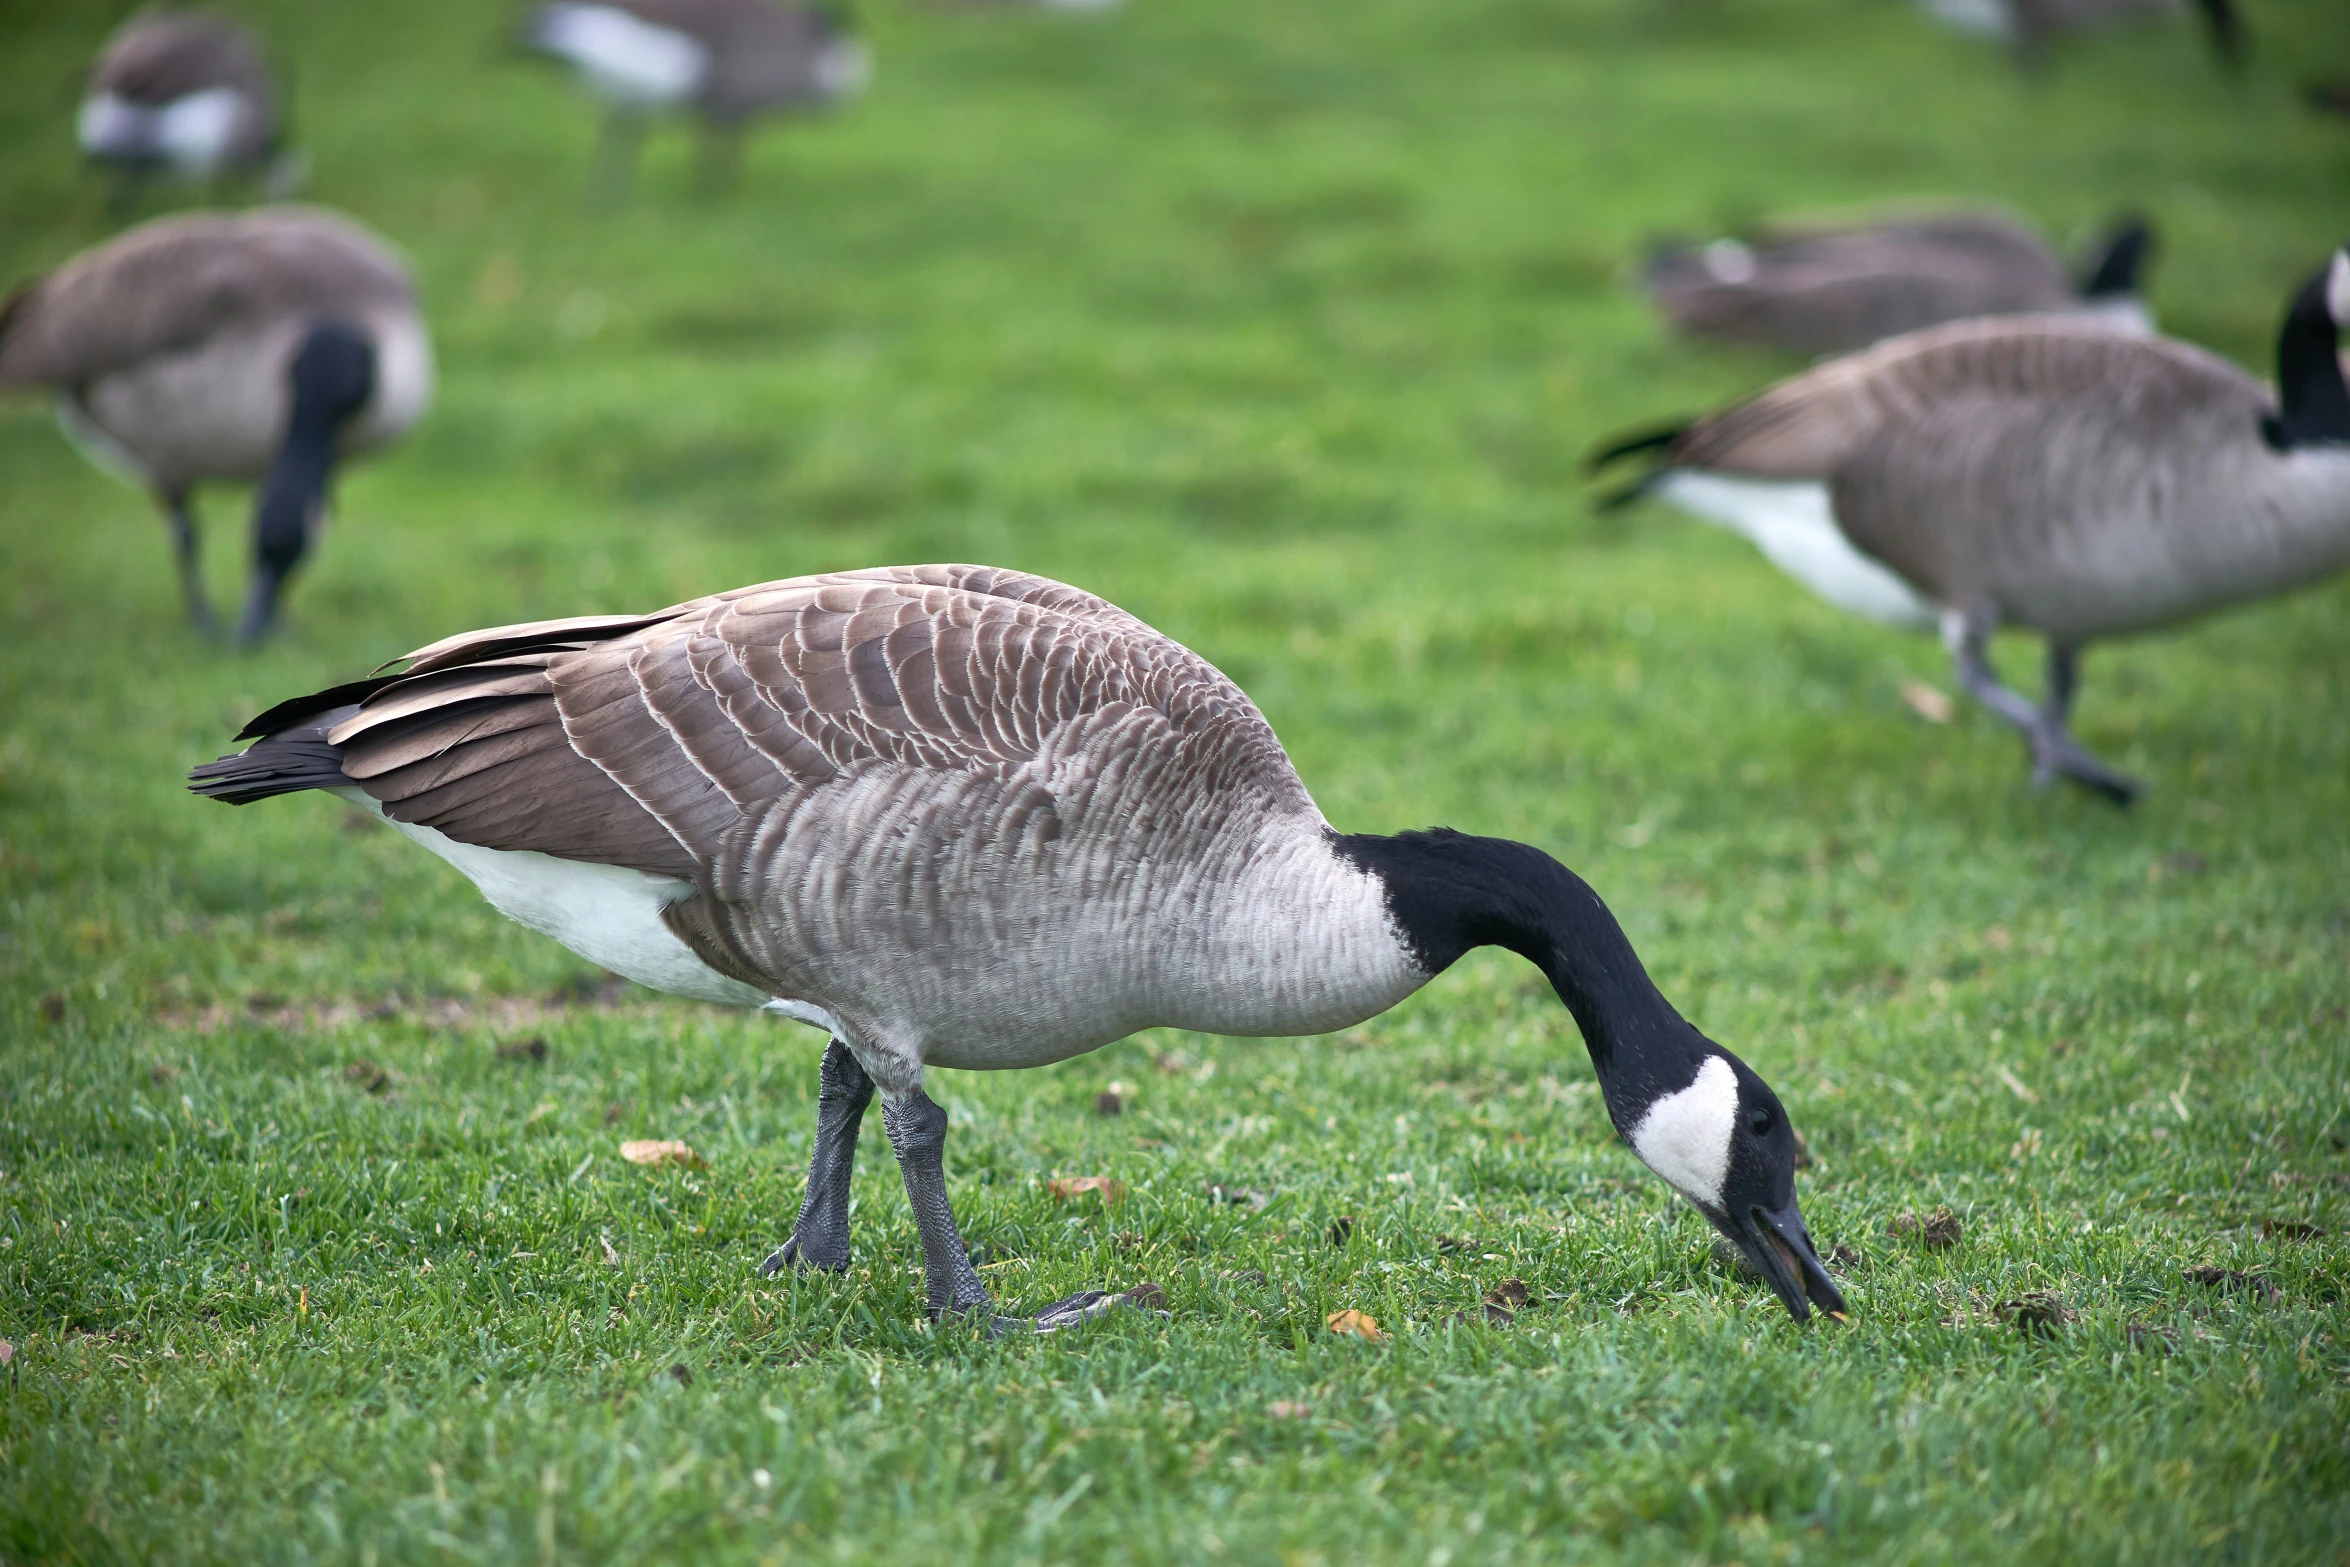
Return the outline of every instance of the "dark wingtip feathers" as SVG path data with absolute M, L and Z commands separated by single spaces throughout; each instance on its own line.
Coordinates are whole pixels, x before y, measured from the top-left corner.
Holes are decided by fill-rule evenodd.
M 2142 293 L 2144 266 L 2156 247 L 2156 235 L 2150 220 L 2143 212 L 2127 211 L 2116 216 L 2080 290 L 2088 300 Z
M 250 720 L 233 738 L 240 741 L 263 739 L 283 732 L 327 710 L 357 705 L 401 675 L 378 675 L 329 688 L 325 690 L 279 703 Z
M 342 748 L 326 740 L 327 733 L 359 708 L 353 700 L 305 714 L 306 720 L 268 733 L 244 752 L 228 755 L 190 770 L 187 784 L 192 793 L 237 805 L 303 790 L 348 787 L 353 781 L 341 771 Z

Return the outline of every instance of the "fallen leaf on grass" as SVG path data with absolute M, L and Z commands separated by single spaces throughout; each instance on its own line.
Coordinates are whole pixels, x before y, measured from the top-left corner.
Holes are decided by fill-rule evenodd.
M 1794 1149 L 1794 1169 L 1801 1170 L 1809 1168 L 1812 1163 L 1807 1141 L 1801 1132 L 1790 1128 Z
M 2024 1083 L 2019 1077 L 2003 1064 L 1994 1064 L 1994 1073 L 2008 1090 L 2025 1103 L 2038 1103 L 2039 1095 Z
M 619 1152 L 626 1161 L 652 1167 L 674 1163 L 697 1167 L 705 1166 L 706 1161 L 683 1141 L 646 1139 L 623 1142 Z
M 602 1250 L 604 1264 L 617 1270 L 623 1266 L 621 1257 L 614 1247 L 607 1232 L 599 1237 Z
M 1283 1421 L 1307 1418 L 1312 1412 L 1312 1405 L 1303 1402 L 1289 1401 L 1274 1401 L 1265 1406 L 1265 1414 L 1272 1420 Z
M 390 1083 L 390 1074 L 386 1069 L 370 1060 L 360 1059 L 349 1063 L 344 1070 L 345 1079 L 371 1093 L 381 1093 Z
M 1125 1187 L 1113 1177 L 1093 1176 L 1051 1178 L 1045 1183 L 1048 1194 L 1057 1200 L 1069 1201 L 1090 1193 L 1099 1193 L 1105 1206 L 1117 1206 L 1125 1196 Z
M 1952 699 L 1939 689 L 1918 680 L 1902 681 L 1899 691 L 1903 702 L 1923 720 L 1939 725 L 1949 723 L 1954 715 Z
M 6 1366 L 12 1362 L 15 1351 L 13 1344 L 4 1340 L 0 1340 L 0 1366 Z
M 1381 1342 L 1384 1336 L 1375 1318 L 1355 1309 L 1344 1309 L 1330 1314 L 1326 1319 L 1326 1325 L 1332 1333 L 1357 1337 L 1367 1342 Z

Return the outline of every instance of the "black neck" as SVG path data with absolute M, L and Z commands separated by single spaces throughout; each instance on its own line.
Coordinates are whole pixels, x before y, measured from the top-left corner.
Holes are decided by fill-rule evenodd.
M 2271 447 L 2282 450 L 2317 442 L 2350 443 L 2350 386 L 2346 386 L 2338 351 L 2338 328 L 2327 303 L 2327 292 L 2333 264 L 2329 261 L 2294 297 L 2279 336 L 2278 381 L 2282 413 L 2264 422 L 2263 433 Z
M 1548 855 L 1528 845 L 1438 829 L 1392 836 L 1339 835 L 1338 852 L 1385 882 L 1389 910 L 1418 964 L 1433 977 L 1472 947 L 1494 945 L 1516 952 L 1541 969 L 1578 1023 L 1618 1130 L 1627 1132 L 1655 1095 L 1687 1086 L 1707 1042 L 1660 994 L 1617 921 L 1589 884 Z
M 2095 300 L 2124 297 L 2139 293 L 2142 272 L 2153 243 L 2152 227 L 2143 216 L 2132 214 L 2123 217 L 2109 234 L 2080 290 L 2084 298 Z

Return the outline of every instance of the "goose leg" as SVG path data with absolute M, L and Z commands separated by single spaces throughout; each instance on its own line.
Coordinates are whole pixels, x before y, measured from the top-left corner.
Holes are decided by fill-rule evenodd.
M 647 126 L 643 116 L 616 108 L 607 114 L 600 131 L 592 164 L 587 203 L 592 207 L 617 208 L 627 203 Z
M 821 1063 L 817 1134 L 804 1200 L 790 1239 L 766 1258 L 759 1272 L 769 1278 L 792 1266 L 831 1272 L 845 1272 L 850 1259 L 849 1216 L 851 1181 L 861 1121 L 873 1095 L 873 1082 L 840 1039 L 834 1037 L 828 1045 Z
M 696 182 L 698 194 L 707 199 L 730 194 L 739 183 L 744 130 L 739 123 L 707 124 L 701 136 Z
M 218 624 L 201 582 L 198 534 L 188 489 L 182 486 L 160 492 L 158 499 L 171 532 L 175 559 L 184 606 L 190 622 L 199 633 L 209 637 L 218 633 Z
M 2051 723 L 2044 711 L 2000 682 L 1988 659 L 1989 638 L 1997 622 L 1995 612 L 1982 605 L 1966 611 L 1947 611 L 1943 617 L 1943 638 L 1953 658 L 1956 677 L 1961 686 L 1988 711 L 2017 730 L 2025 739 L 2031 753 L 2035 785 L 2044 785 L 2061 774 L 2119 804 L 2129 804 L 2141 785 L 2107 767 L 2070 737 L 2061 721 Z M 2065 682 L 2065 702 L 2070 703 L 2070 675 Z
M 2059 772 L 2119 805 L 2129 805 L 2144 788 L 2141 782 L 2106 766 L 2069 735 L 2069 716 L 2078 685 L 2079 647 L 2051 640 L 2048 651 L 2047 687 L 2033 739 L 2035 785 L 2045 787 Z
M 896 1153 L 923 1248 L 929 1314 L 934 1320 L 974 1310 L 990 1316 L 990 1332 L 1050 1332 L 1103 1314 L 1118 1303 L 1121 1297 L 1104 1291 L 1085 1291 L 1042 1308 L 1030 1319 L 993 1314 L 991 1299 L 972 1264 L 952 1214 L 943 1172 L 943 1151 L 948 1121 L 947 1113 L 918 1088 L 899 1097 L 883 1096 L 883 1122 Z

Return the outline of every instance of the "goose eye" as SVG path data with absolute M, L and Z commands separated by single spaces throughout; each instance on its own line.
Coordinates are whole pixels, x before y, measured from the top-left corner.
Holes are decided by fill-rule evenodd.
M 1750 1133 L 1759 1138 L 1768 1133 L 1773 1123 L 1772 1112 L 1766 1107 L 1757 1107 L 1750 1111 L 1748 1121 Z

